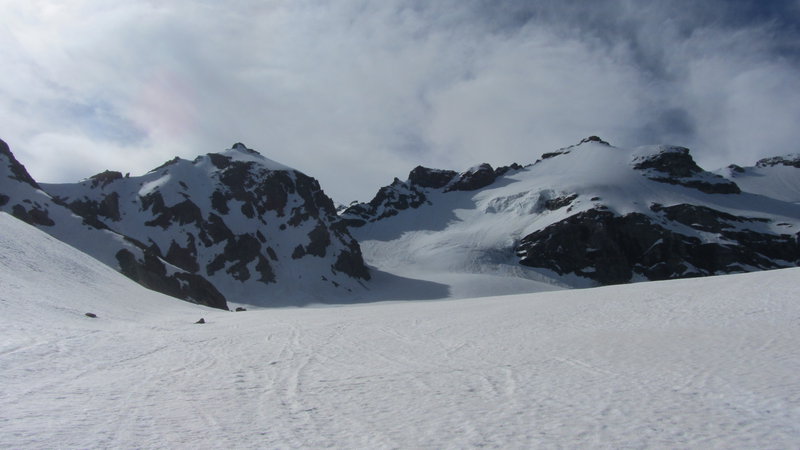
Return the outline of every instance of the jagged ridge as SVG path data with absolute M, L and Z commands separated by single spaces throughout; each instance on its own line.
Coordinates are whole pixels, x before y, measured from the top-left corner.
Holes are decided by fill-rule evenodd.
M 733 179 L 701 169 L 685 147 L 661 146 L 620 149 L 593 135 L 575 145 L 544 153 L 536 163 L 525 167 L 514 165 L 515 170 L 482 179 L 475 187 L 475 193 L 452 198 L 457 172 L 416 167 L 405 182 L 397 181 L 382 189 L 370 203 L 351 206 L 343 213 L 361 242 L 371 263 L 380 264 L 372 255 L 400 254 L 397 259 L 435 271 L 443 260 L 456 271 L 484 271 L 479 267 L 494 267 L 496 271 L 534 278 L 548 277 L 554 282 L 572 286 L 702 276 L 800 265 L 800 207 L 777 198 L 764 199 L 762 192 L 748 192 L 737 185 L 744 172 L 733 171 Z M 762 159 L 757 167 L 780 166 L 781 170 L 794 170 L 794 157 Z M 525 274 L 512 267 L 515 262 L 531 269 Z M 503 175 L 504 183 L 495 183 Z
M 326 300 L 325 292 L 341 291 L 340 296 L 361 288 L 361 282 L 370 280 L 370 273 L 363 261 L 358 243 L 350 235 L 343 221 L 337 216 L 333 202 L 322 190 L 316 180 L 298 171 L 269 160 L 238 142 L 230 150 L 203 155 L 192 161 L 176 158 L 140 177 L 123 177 L 117 172 L 104 172 L 78 184 L 45 185 L 51 192 L 89 223 L 99 223 L 146 243 L 151 250 L 170 263 L 188 272 L 208 278 L 232 301 L 264 305 L 289 304 Z

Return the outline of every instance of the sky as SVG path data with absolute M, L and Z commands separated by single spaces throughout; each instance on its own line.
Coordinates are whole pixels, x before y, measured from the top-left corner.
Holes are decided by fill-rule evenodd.
M 0 0 L 0 62 L 0 136 L 39 182 L 73 182 L 107 169 L 142 174 L 177 155 L 188 159 L 242 142 L 268 157 L 314 176 L 335 202 L 366 201 L 395 177 L 402 179 L 417 165 L 462 171 L 482 162 L 498 165 L 533 163 L 542 153 L 573 144 L 592 134 L 621 147 L 668 143 L 689 147 L 700 165 L 710 170 L 732 163 L 749 166 L 762 157 L 800 152 L 800 0 L 609 1 L 435 0 L 163 0 Z

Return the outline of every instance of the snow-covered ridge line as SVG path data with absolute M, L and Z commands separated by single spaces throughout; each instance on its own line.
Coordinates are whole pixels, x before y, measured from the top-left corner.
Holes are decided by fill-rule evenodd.
M 83 224 L 117 235 L 141 252 L 125 257 L 126 273 L 145 280 L 131 265 L 133 260 L 146 267 L 146 259 L 168 276 L 181 272 L 205 281 L 231 302 L 267 306 L 365 301 L 411 295 L 416 298 L 461 297 L 698 276 L 796 266 L 800 258 L 800 187 L 793 156 L 765 159 L 752 168 L 732 168 L 712 173 L 696 165 L 687 148 L 662 145 L 624 149 L 591 135 L 575 145 L 544 153 L 534 164 L 493 167 L 485 162 L 462 172 L 416 167 L 406 177 L 380 189 L 372 200 L 338 211 L 316 180 L 296 170 L 270 160 L 240 143 L 218 153 L 205 153 L 191 161 L 177 158 L 139 177 L 107 171 L 76 184 L 42 184 L 48 204 L 67 205 Z M 8 204 L 7 211 L 45 228 L 52 219 L 40 203 Z M 94 249 L 90 239 L 79 239 L 76 245 L 121 270 L 120 256 Z M 13 180 L 35 191 L 22 173 Z M 180 294 L 196 301 L 198 289 Z
M 333 203 L 324 193 L 316 180 L 290 167 L 274 162 L 238 142 L 223 152 L 203 154 L 192 161 L 176 158 L 142 176 L 123 176 L 118 172 L 107 172 L 75 184 L 48 184 L 44 186 L 77 214 L 145 243 L 165 260 L 187 271 L 208 278 L 231 302 L 263 306 L 295 305 L 321 301 L 347 301 L 362 294 L 371 275 L 362 260 L 359 245 L 350 235 L 336 213 Z
M 395 268 L 422 276 L 431 271 L 452 270 L 468 273 L 504 273 L 576 287 L 647 280 L 702 276 L 800 265 L 800 210 L 795 203 L 800 197 L 800 175 L 789 157 L 762 161 L 760 170 L 784 173 L 752 182 L 758 173 L 710 173 L 697 165 L 685 147 L 662 145 L 623 149 L 594 136 L 582 140 L 579 144 L 544 153 L 536 163 L 523 167 L 517 165 L 464 193 L 449 188 L 457 172 L 422 168 L 415 168 L 404 183 L 398 180 L 380 190 L 370 202 L 351 206 L 342 213 L 365 250 L 367 261 L 378 267 Z M 764 197 L 781 189 L 783 195 Z M 519 270 L 520 263 L 530 269 Z

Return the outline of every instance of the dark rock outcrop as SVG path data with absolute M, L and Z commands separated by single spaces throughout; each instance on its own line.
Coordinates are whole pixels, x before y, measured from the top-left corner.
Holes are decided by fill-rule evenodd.
M 396 178 L 391 185 L 382 187 L 370 202 L 356 204 L 349 207 L 340 215 L 349 226 L 357 227 L 369 223 L 397 215 L 400 211 L 417 208 L 427 202 L 427 197 L 424 189 L 414 184 L 403 182 Z M 434 186 L 439 182 L 433 182 Z
M 497 177 L 493 167 L 485 162 L 477 167 L 469 170 L 461 174 L 458 179 L 445 190 L 445 192 L 454 191 L 471 191 L 483 188 L 493 183 Z
M 502 166 L 495 169 L 495 178 L 502 176 L 511 171 L 515 171 L 522 170 L 524 167 L 516 163 L 512 163 L 511 165 L 507 166 Z
M 96 187 L 99 186 L 103 187 L 115 180 L 123 178 L 121 172 L 107 170 L 103 172 L 92 176 L 90 178 L 92 181 L 92 187 Z
M 571 194 L 573 195 L 564 196 L 548 199 L 543 202 L 543 205 L 547 210 L 554 211 L 570 205 L 578 196 L 577 194 Z
M 449 170 L 434 169 L 418 166 L 413 169 L 405 182 L 395 178 L 391 184 L 380 188 L 376 195 L 367 203 L 354 203 L 340 211 L 340 215 L 350 227 L 360 227 L 368 223 L 392 217 L 407 209 L 415 209 L 430 203 L 427 196 L 432 192 L 437 191 L 445 193 L 459 191 L 471 191 L 481 189 L 494 183 L 496 179 L 511 171 L 520 170 L 524 168 L 516 163 L 494 169 L 489 164 L 485 163 L 461 173 Z
M 610 147 L 610 144 L 597 136 L 590 136 L 583 139 L 577 144 L 572 145 L 564 147 L 552 152 L 547 152 L 542 154 L 541 159 L 536 162 L 538 162 L 565 154 L 569 154 L 574 149 L 584 144 L 590 143 L 601 144 Z
M 737 194 L 741 192 L 740 188 L 735 183 L 720 176 L 705 171 L 697 165 L 689 153 L 689 149 L 683 147 L 669 146 L 660 146 L 657 152 L 634 158 L 633 163 L 633 168 L 642 171 L 650 180 L 696 189 L 709 194 Z
M 256 292 L 269 292 L 269 285 L 285 282 L 287 277 L 297 278 L 306 268 L 306 258 L 328 259 L 326 274 L 341 273 L 333 282 L 344 286 L 346 276 L 358 280 L 369 280 L 370 275 L 361 255 L 359 244 L 350 236 L 346 223 L 338 215 L 333 202 L 324 192 L 316 179 L 263 158 L 259 153 L 238 143 L 223 153 L 209 153 L 191 161 L 176 159 L 141 177 L 121 177 L 105 171 L 102 184 L 94 179 L 66 189 L 59 185 L 52 188 L 62 190 L 62 201 L 89 223 L 98 223 L 113 229 L 129 230 L 138 241 L 145 242 L 163 260 L 187 272 L 227 286 L 246 285 L 245 289 L 229 288 L 234 293 L 250 292 L 249 296 L 237 298 L 237 302 L 249 302 L 255 296 L 268 297 Z M 176 290 L 168 283 L 162 283 L 162 289 Z M 145 271 L 138 276 L 147 277 Z
M 116 255 L 121 273 L 145 287 L 167 295 L 212 307 L 222 309 L 228 309 L 225 297 L 207 280 L 201 276 L 195 274 L 180 272 L 169 275 L 164 263 L 154 251 L 149 249 L 145 251 L 143 261 L 136 257 L 130 250 L 122 249 Z
M 56 224 L 49 216 L 48 210 L 44 208 L 37 203 L 28 202 L 28 207 L 23 203 L 14 204 L 11 210 L 13 215 L 17 218 L 31 225 L 38 225 L 47 227 L 51 227 Z
M 745 171 L 746 170 L 742 167 L 735 164 L 732 164 L 726 167 L 733 173 L 744 173 Z
M 444 187 L 459 174 L 455 171 L 426 168 L 422 166 L 417 166 L 409 173 L 408 181 L 413 185 L 425 188 L 429 188 L 438 189 Z
M 800 168 L 800 154 L 792 154 L 794 155 L 781 156 L 766 158 L 760 160 L 756 163 L 756 167 L 770 167 L 779 165 Z
M 657 153 L 635 159 L 633 167 L 638 170 L 652 169 L 666 176 L 674 178 L 686 178 L 704 172 L 695 162 L 689 153 L 689 149 L 684 147 L 670 146 L 663 146 Z
M 674 221 L 684 225 L 689 235 L 675 231 L 662 222 L 640 213 L 632 213 L 620 216 L 608 211 L 593 209 L 575 215 L 524 237 L 516 249 L 522 265 L 548 269 L 562 275 L 572 273 L 595 281 L 599 284 L 613 284 L 630 282 L 636 274 L 650 280 L 658 280 L 740 272 L 756 269 L 770 269 L 797 265 L 800 260 L 800 247 L 796 236 L 771 234 L 738 227 L 730 223 L 763 222 L 757 218 L 741 218 L 707 208 L 690 205 L 676 205 L 668 207 L 654 205 L 654 210 L 662 214 L 667 221 Z M 691 230 L 717 234 L 719 239 L 711 241 L 705 240 Z
M 55 199 L 66 206 L 76 214 L 83 218 L 84 223 L 98 229 L 105 229 L 108 227 L 98 218 L 103 217 L 112 221 L 120 221 L 120 215 L 119 194 L 115 192 L 111 192 L 110 194 L 104 195 L 100 201 L 92 201 L 85 199 L 66 202 L 62 199 Z
M 9 174 L 6 176 L 14 180 L 25 183 L 36 189 L 40 189 L 40 187 L 36 181 L 31 177 L 24 166 L 18 162 L 10 150 L 8 144 L 4 141 L 0 139 L 0 155 L 4 155 L 7 160 Z

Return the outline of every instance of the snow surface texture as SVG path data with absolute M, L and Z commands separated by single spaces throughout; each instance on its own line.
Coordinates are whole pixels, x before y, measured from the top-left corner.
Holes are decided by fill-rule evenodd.
M 186 303 L 144 289 L 96 260 L 0 212 L 0 416 L 0 448 L 286 448 L 331 446 L 344 448 L 585 447 L 624 448 L 657 447 L 790 448 L 800 442 L 800 307 L 796 268 L 738 275 L 476 299 L 381 303 L 330 308 L 277 309 L 229 313 Z M 193 324 L 202 316 L 207 324 Z

